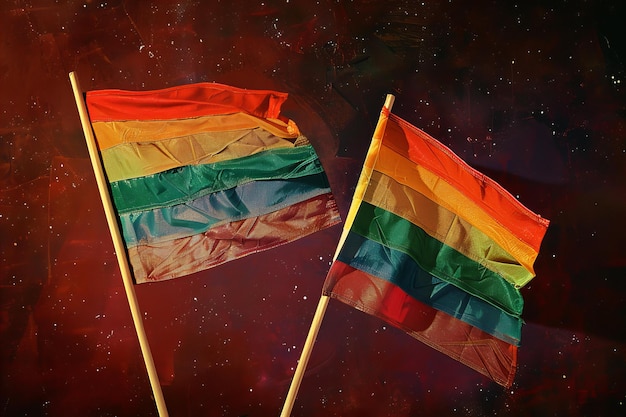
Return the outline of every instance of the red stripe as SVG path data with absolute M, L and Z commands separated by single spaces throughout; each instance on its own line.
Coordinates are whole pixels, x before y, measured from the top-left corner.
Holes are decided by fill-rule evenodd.
M 517 363 L 517 347 L 507 343 L 481 330 L 412 298 L 397 286 L 385 280 L 351 267 L 340 261 L 334 261 L 324 284 L 324 294 L 330 296 L 369 314 L 376 316 L 403 330 L 413 337 L 494 380 L 501 385 L 508 387 L 512 385 Z
M 437 175 L 471 199 L 492 217 L 538 252 L 549 223 L 549 221 L 536 214 L 527 208 L 495 181 L 471 167 L 449 149 L 432 137 L 391 113 L 382 144 L 413 162 L 422 166 Z
M 214 227 L 203 233 L 192 236 L 150 245 L 139 245 L 128 249 L 129 257 L 134 273 L 134 277 L 137 283 L 165 280 L 184 276 L 223 264 L 250 254 L 270 249 L 296 240 L 339 223 L 340 219 L 336 203 L 332 194 L 327 193 L 259 217 L 245 219 Z
M 281 106 L 287 98 L 287 94 L 269 90 L 248 90 L 215 83 L 199 83 L 149 91 L 102 90 L 88 91 L 86 98 L 91 122 L 123 120 L 156 120 L 179 119 L 211 115 L 244 112 L 263 118 L 279 118 Z

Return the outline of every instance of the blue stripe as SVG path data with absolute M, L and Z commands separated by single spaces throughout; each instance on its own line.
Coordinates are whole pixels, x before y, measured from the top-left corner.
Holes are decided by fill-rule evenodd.
M 266 214 L 323 194 L 331 192 L 326 175 L 322 173 L 298 178 L 279 180 L 255 181 L 225 190 L 215 192 L 187 202 L 169 207 L 122 214 L 120 220 L 125 241 L 128 247 L 165 241 L 192 236 L 206 231 L 213 226 Z
M 439 279 L 424 270 L 408 255 L 403 252 L 393 249 L 350 231 L 337 259 L 355 268 L 395 284 L 413 298 L 478 328 L 508 343 L 520 346 L 522 320 L 511 315 L 483 300 L 468 293 L 449 283 Z

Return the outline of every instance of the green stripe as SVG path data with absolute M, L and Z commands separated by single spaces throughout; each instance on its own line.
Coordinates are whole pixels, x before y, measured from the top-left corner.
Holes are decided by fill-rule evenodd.
M 456 286 L 438 278 L 423 269 L 406 253 L 386 246 L 355 233 L 349 232 L 337 259 L 355 268 L 395 284 L 413 298 L 448 314 L 497 337 L 505 342 L 519 346 L 521 335 L 522 320 L 509 314 L 489 303 L 464 291 Z
M 404 252 L 413 258 L 421 268 L 441 279 L 451 283 L 475 296 L 480 298 L 516 317 L 520 317 L 523 307 L 523 299 L 518 290 L 501 276 L 429 235 L 417 226 L 399 216 L 363 201 L 355 218 L 351 231 L 387 246 Z
M 142 177 L 122 180 L 111 183 L 112 196 L 118 213 L 127 213 L 176 205 L 218 191 L 229 189 L 255 180 L 286 179 L 300 177 L 320 173 L 323 169 L 312 145 L 289 148 L 280 148 L 267 150 L 250 156 L 202 165 L 189 165 Z
M 119 215 L 125 242 L 128 248 L 140 244 L 149 244 L 181 238 L 204 232 L 213 226 L 269 213 L 325 193 L 331 193 L 325 173 L 296 178 L 249 182 L 236 187 L 208 194 L 197 199 L 173 206 Z
M 516 259 L 493 239 L 460 215 L 448 209 L 415 190 L 378 171 L 373 171 L 369 185 L 363 198 L 364 201 L 389 211 L 411 222 L 421 228 L 430 235 L 497 273 L 519 288 L 531 280 L 534 274 L 518 263 Z

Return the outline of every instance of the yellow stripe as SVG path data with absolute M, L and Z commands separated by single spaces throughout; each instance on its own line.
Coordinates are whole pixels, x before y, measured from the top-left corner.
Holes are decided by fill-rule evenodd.
M 135 142 L 122 144 L 106 149 L 101 152 L 108 180 L 112 182 L 124 179 L 135 178 L 160 172 L 170 169 L 186 165 L 211 163 L 250 155 L 268 149 L 294 146 L 294 140 L 276 136 L 261 128 L 256 129 L 221 132 L 209 132 L 163 140 L 156 142 Z
M 436 203 L 455 213 L 479 229 L 496 242 L 530 272 L 534 274 L 533 265 L 538 253 L 525 242 L 520 239 L 486 213 L 470 199 L 448 183 L 433 173 L 403 157 L 394 151 L 383 145 L 380 149 L 374 169 L 393 178 L 397 181 L 422 194 Z
M 96 122 L 92 124 L 100 149 L 104 150 L 123 143 L 156 141 L 208 132 L 242 130 L 247 129 L 262 128 L 276 136 L 286 138 L 296 138 L 299 134 L 297 126 L 291 120 L 287 123 L 277 120 L 262 119 L 246 113 L 236 113 L 225 115 L 214 115 L 185 119 L 138 121 L 134 120 L 126 121 Z
M 528 271 L 521 265 L 503 248 L 473 225 L 449 210 L 405 185 L 399 183 L 387 175 L 374 171 L 371 176 L 370 183 L 363 198 L 367 202 L 400 216 L 423 229 L 426 233 L 458 251 L 469 258 L 481 264 L 490 270 L 497 273 L 518 288 L 529 282 L 533 277 L 532 271 Z

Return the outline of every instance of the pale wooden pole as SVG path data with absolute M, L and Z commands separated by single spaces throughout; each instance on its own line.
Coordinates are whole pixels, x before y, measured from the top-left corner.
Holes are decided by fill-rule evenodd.
M 291 413 L 305 371 L 318 333 L 321 326 L 321 323 L 330 299 L 327 295 L 322 295 L 320 299 L 302 351 L 301 356 L 296 368 L 280 417 L 289 417 Z
M 113 242 L 132 317 L 139 341 L 141 350 L 147 370 L 158 412 L 160 417 L 167 417 L 168 413 L 146 334 L 143 324 L 142 317 L 138 304 L 131 272 L 126 253 L 122 236 L 118 226 L 117 216 L 109 194 L 108 183 L 104 173 L 93 131 L 89 119 L 88 113 L 76 73 L 72 71 L 69 76 L 87 145 L 89 154 L 100 195 Z
M 298 391 L 300 386 L 318 334 L 330 297 L 322 294 L 318 303 L 314 317 L 306 339 L 301 356 L 299 361 L 281 412 L 280 417 L 290 417 Z M 364 190 L 364 187 L 357 187 L 348 214 L 336 251 L 333 258 L 333 262 L 335 261 L 343 244 L 361 200 L 362 196 L 359 189 Z M 372 151 L 379 147 L 387 117 L 381 113 L 368 153 L 369 156 L 378 152 Z M 368 182 L 371 175 L 371 166 L 365 165 L 359 177 L 359 183 Z M 387 94 L 384 106 L 388 111 L 391 111 L 395 98 L 392 94 Z

